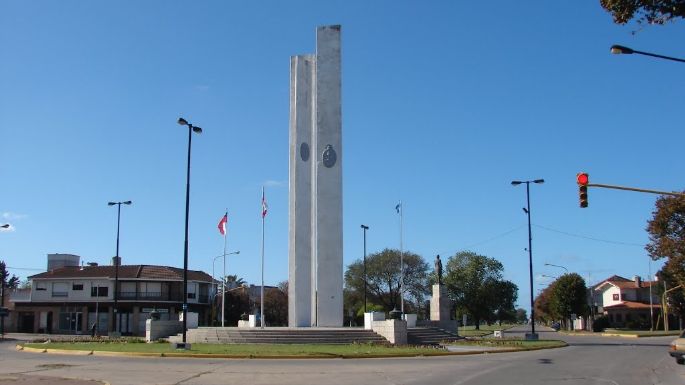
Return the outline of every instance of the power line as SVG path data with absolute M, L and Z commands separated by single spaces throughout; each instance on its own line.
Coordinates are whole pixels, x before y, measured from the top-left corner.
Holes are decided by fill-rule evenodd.
M 461 250 L 466 250 L 472 247 L 487 243 L 503 237 L 522 229 L 522 228 L 526 227 L 526 225 L 522 225 L 515 228 L 514 228 L 502 233 L 481 241 L 472 244 L 466 245 L 461 248 Z
M 644 247 L 644 244 L 640 244 L 627 242 L 608 240 L 577 234 L 571 233 L 564 231 L 555 229 L 540 225 L 533 224 L 535 227 L 549 231 L 565 235 L 572 237 L 580 238 L 605 243 L 622 245 L 633 246 Z

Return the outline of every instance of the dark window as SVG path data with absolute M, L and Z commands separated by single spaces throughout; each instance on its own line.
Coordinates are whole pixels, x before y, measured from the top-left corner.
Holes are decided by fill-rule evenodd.
M 613 299 L 614 301 L 618 301 L 619 299 L 619 294 L 613 294 Z
M 76 291 L 80 291 L 83 290 L 84 286 L 83 284 L 73 284 L 72 286 L 72 290 Z
M 187 293 L 188 297 L 188 299 L 194 299 L 196 298 L 196 294 L 194 293 Z
M 108 295 L 108 287 L 91 287 L 91 297 L 107 297 Z

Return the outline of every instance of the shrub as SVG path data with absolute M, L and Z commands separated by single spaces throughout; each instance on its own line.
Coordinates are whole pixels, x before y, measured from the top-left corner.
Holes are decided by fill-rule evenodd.
M 601 332 L 605 329 L 611 326 L 608 317 L 606 316 L 601 316 L 597 318 L 593 322 L 592 326 L 592 330 L 595 332 Z

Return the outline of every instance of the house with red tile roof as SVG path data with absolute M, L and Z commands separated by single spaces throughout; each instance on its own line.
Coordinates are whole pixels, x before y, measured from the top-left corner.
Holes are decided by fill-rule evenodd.
M 109 331 L 115 331 L 124 335 L 145 335 L 145 322 L 153 311 L 158 312 L 162 320 L 177 319 L 183 305 L 183 269 L 174 267 L 151 265 L 119 265 L 117 280 L 115 265 L 57 266 L 49 264 L 48 271 L 28 277 L 31 283 L 30 295 L 13 300 L 14 310 L 10 316 L 14 318 L 12 323 L 18 332 L 68 334 L 89 334 L 95 324 L 98 334 L 107 335 Z M 199 325 L 208 325 L 211 317 L 211 301 L 213 294 L 213 279 L 206 272 L 188 270 L 187 312 L 197 313 Z M 114 307 L 115 280 L 118 281 L 116 314 Z
M 593 301 L 597 311 L 596 314 L 605 314 L 613 327 L 650 327 L 650 317 L 655 320 L 661 309 L 657 289 L 658 281 L 642 281 L 640 277 L 636 276 L 631 280 L 620 276 L 614 275 L 601 282 L 593 287 Z

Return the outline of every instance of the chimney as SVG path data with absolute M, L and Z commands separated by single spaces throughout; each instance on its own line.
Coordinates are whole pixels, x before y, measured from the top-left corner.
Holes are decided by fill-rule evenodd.
M 634 276 L 634 281 L 637 288 L 638 288 L 642 287 L 641 283 L 641 279 L 640 276 L 636 276 L 638 275 Z
M 117 265 L 121 266 L 121 257 L 117 256 L 113 257 L 112 258 L 112 266 L 117 266 Z

